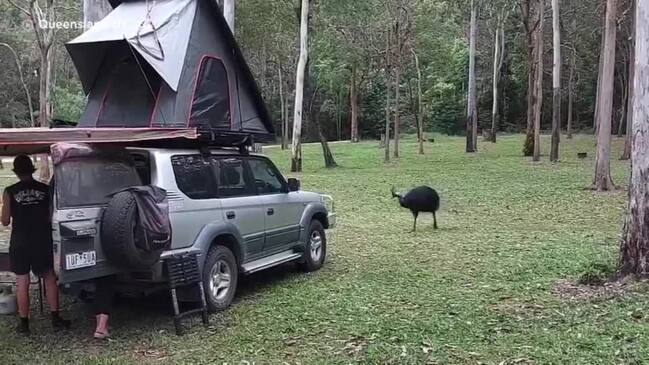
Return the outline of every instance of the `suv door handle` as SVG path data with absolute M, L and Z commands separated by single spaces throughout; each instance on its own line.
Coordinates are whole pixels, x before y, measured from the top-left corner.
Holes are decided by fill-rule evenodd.
M 236 215 L 234 211 L 230 211 L 226 212 L 226 215 L 227 219 L 235 219 L 236 217 Z
M 273 215 L 274 213 L 274 209 L 272 208 L 268 208 L 267 211 L 267 215 Z

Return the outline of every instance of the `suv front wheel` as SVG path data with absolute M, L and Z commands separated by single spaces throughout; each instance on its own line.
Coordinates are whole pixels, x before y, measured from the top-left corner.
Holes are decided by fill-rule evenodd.
M 231 250 L 223 246 L 214 246 L 209 252 L 206 259 L 203 271 L 203 283 L 208 309 L 212 312 L 220 311 L 226 309 L 231 303 L 234 297 L 236 291 L 238 279 L 238 269 L 236 259 Z
M 305 271 L 310 272 L 320 269 L 323 265 L 326 255 L 326 246 L 327 241 L 325 233 L 324 227 L 320 221 L 314 219 L 310 224 L 304 254 L 303 262 L 302 266 Z

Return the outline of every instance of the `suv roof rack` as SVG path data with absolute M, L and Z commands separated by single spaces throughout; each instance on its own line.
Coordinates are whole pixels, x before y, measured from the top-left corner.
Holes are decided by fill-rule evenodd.
M 236 149 L 242 154 L 248 154 L 255 143 L 268 142 L 272 141 L 272 135 L 264 134 L 254 134 L 243 132 L 226 131 L 207 127 L 198 127 L 197 132 L 198 138 L 194 139 L 180 139 L 161 141 L 149 141 L 141 143 L 140 146 L 146 147 L 163 148 L 194 149 L 198 149 L 202 151 L 208 151 L 211 149 Z

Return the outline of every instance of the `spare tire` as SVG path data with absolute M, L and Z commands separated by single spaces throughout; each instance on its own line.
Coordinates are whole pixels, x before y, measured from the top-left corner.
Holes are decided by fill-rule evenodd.
M 127 191 L 123 191 L 114 195 L 103 212 L 100 235 L 102 248 L 108 260 L 114 265 L 120 267 L 134 269 L 148 269 L 158 261 L 163 250 L 147 250 L 144 245 L 140 243 L 144 241 L 144 232 L 139 223 L 137 204 L 135 198 L 131 192 Z

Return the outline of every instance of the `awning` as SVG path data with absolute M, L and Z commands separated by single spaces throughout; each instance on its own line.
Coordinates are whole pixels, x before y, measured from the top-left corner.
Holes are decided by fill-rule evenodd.
M 191 31 L 196 11 L 196 0 L 158 0 L 143 2 L 127 2 L 120 5 L 105 17 L 80 36 L 69 42 L 66 46 L 77 69 L 86 94 L 90 91 L 97 76 L 109 44 L 108 42 L 125 41 L 149 63 L 173 90 L 177 90 L 184 64 Z
M 78 143 L 109 143 L 135 146 L 149 142 L 171 142 L 179 140 L 198 140 L 198 131 L 194 128 L 71 128 L 56 128 L 52 129 L 44 128 L 0 128 L 0 155 L 9 156 L 25 154 L 47 153 L 52 144 L 61 142 Z

